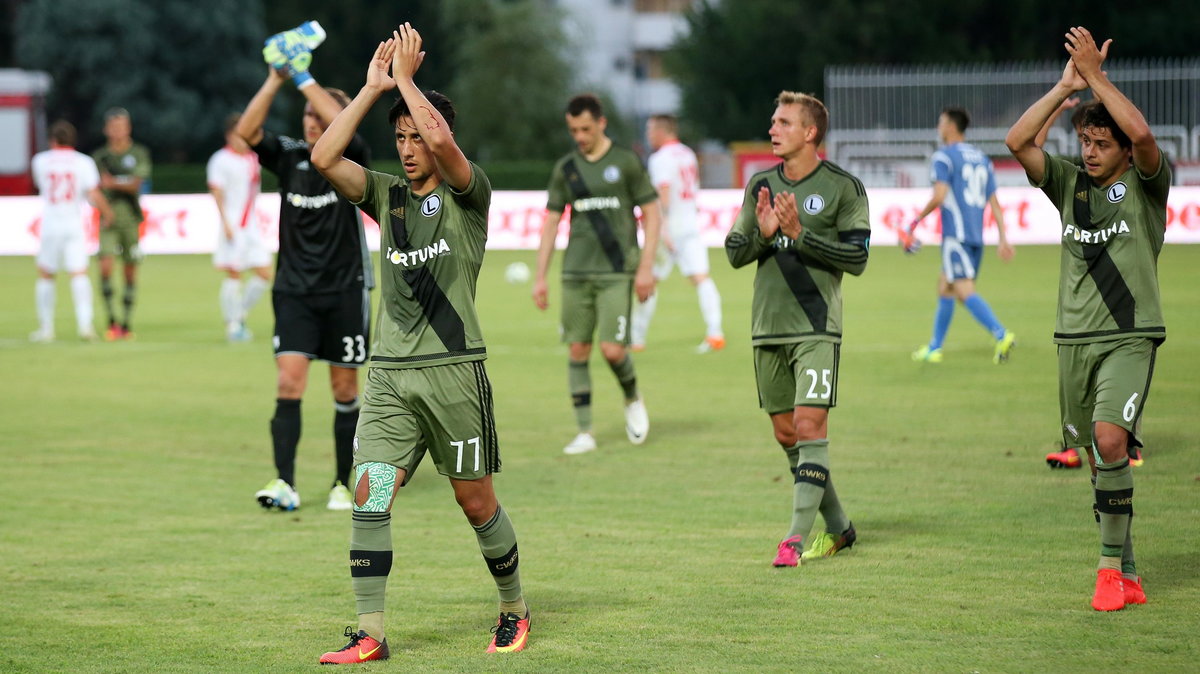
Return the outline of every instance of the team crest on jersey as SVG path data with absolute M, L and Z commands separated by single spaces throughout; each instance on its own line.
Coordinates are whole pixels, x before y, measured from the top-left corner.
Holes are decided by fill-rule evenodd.
M 803 204 L 804 211 L 811 215 L 819 214 L 823 209 L 825 205 L 824 199 L 818 194 L 811 194 L 804 199 Z
M 132 155 L 126 155 L 123 159 L 123 163 L 126 168 L 132 169 L 136 164 L 136 158 Z
M 437 194 L 432 194 L 424 200 L 421 205 L 421 214 L 427 217 L 431 217 L 439 212 L 442 202 L 441 197 Z
M 604 179 L 609 183 L 617 183 L 621 176 L 620 170 L 616 165 L 611 165 L 606 167 L 603 173 Z
M 303 160 L 296 165 L 296 170 L 301 171 L 306 171 L 310 170 L 310 164 L 308 160 Z
M 1118 203 L 1122 201 L 1127 191 L 1127 186 L 1122 182 L 1118 181 L 1109 188 L 1107 195 L 1108 200 L 1112 203 Z

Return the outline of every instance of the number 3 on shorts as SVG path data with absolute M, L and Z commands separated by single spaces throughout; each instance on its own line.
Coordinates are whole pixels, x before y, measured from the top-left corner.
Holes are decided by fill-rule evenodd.
M 342 338 L 345 351 L 343 358 L 343 362 L 364 362 L 366 353 L 364 336 L 360 335 L 346 336 Z
M 1125 421 L 1129 422 L 1133 422 L 1137 412 L 1136 401 L 1139 395 L 1136 391 L 1128 400 L 1124 406 L 1122 411 L 1122 415 Z

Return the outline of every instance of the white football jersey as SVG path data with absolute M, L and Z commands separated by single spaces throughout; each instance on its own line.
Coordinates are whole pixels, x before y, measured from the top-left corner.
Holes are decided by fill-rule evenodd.
M 32 161 L 33 178 L 43 202 L 42 231 L 66 232 L 76 230 L 83 232 L 84 219 L 81 208 L 87 200 L 88 191 L 98 187 L 100 179 L 98 170 L 92 158 L 71 148 L 53 148 L 36 154 Z
M 222 206 L 226 217 L 231 220 L 231 225 L 236 229 L 244 229 L 255 224 L 252 217 L 256 200 L 260 192 L 260 168 L 257 154 L 250 152 L 240 155 L 226 146 L 213 154 L 207 165 L 207 184 L 222 190 L 224 199 Z
M 698 231 L 697 224 L 698 214 L 696 195 L 699 188 L 698 163 L 695 153 L 685 145 L 677 141 L 672 141 L 663 145 L 648 158 L 648 171 L 655 189 L 661 190 L 664 186 L 668 188 L 668 196 L 666 221 L 671 237 L 676 239 L 695 235 Z

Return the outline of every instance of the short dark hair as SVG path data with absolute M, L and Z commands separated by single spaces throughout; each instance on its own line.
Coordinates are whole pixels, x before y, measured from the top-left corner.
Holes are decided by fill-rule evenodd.
M 452 101 L 445 95 L 435 90 L 426 90 L 422 92 L 425 97 L 442 116 L 446 121 L 451 131 L 454 130 L 456 112 Z M 403 97 L 399 97 L 388 111 L 388 124 L 394 128 L 399 118 L 406 116 L 411 117 L 411 111 Z
M 1081 127 L 1084 115 L 1087 109 L 1091 106 L 1097 104 L 1096 100 L 1076 106 L 1069 120 L 1073 128 L 1078 132 Z
M 941 114 L 945 115 L 955 126 L 959 133 L 964 133 L 969 126 L 970 122 L 970 117 L 966 109 L 958 106 L 948 106 L 943 109 Z
M 678 120 L 674 115 L 668 114 L 657 114 L 649 116 L 651 121 L 660 128 L 674 135 L 678 133 Z
M 227 135 L 233 131 L 240 119 L 241 113 L 237 112 L 233 112 L 226 116 L 223 125 L 224 133 Z
M 1126 133 L 1120 128 L 1104 105 L 1099 101 L 1092 101 L 1080 107 L 1083 111 L 1078 128 L 1082 130 L 1091 127 L 1108 129 L 1121 148 L 1129 150 L 1132 146 L 1132 142 Z
M 570 99 L 566 107 L 566 114 L 576 118 L 584 112 L 590 112 L 595 119 L 603 118 L 603 107 L 599 97 L 591 93 L 585 93 L 574 96 Z
M 104 112 L 104 121 L 106 122 L 112 119 L 120 117 L 131 118 L 130 114 L 127 109 L 120 107 L 111 107 Z
M 74 126 L 69 122 L 65 120 L 57 120 L 49 127 L 49 136 L 57 145 L 68 147 L 74 147 L 77 139 L 77 132 Z

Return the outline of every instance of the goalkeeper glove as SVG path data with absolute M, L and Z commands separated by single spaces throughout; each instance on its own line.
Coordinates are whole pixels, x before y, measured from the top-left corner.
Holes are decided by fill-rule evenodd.
M 919 221 L 915 220 L 909 226 L 907 230 L 903 230 L 898 234 L 900 242 L 906 254 L 915 254 L 921 249 L 921 241 L 914 236 L 913 232 Z
M 264 61 L 277 70 L 290 75 L 297 87 L 302 87 L 314 82 L 313 78 L 307 71 L 311 64 L 311 51 L 321 44 L 325 38 L 326 33 L 317 21 L 309 21 L 296 28 L 273 35 L 265 41 L 263 51 Z

